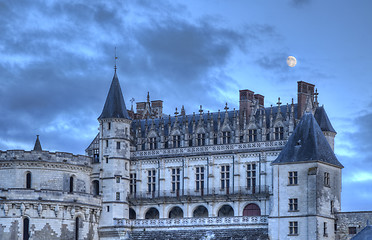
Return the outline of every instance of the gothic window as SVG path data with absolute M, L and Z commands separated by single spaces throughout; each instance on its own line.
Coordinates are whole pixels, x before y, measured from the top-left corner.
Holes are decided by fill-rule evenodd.
M 177 206 L 173 208 L 172 209 L 169 213 L 169 216 L 167 217 L 172 218 L 183 218 L 183 210 L 179 207 Z
M 32 177 L 31 172 L 27 172 L 26 177 L 26 188 L 29 189 L 31 188 L 31 179 Z
M 72 176 L 70 177 L 69 186 L 69 191 L 71 194 L 74 190 L 74 177 Z
M 227 205 L 224 205 L 219 209 L 218 213 L 218 217 L 232 217 L 234 216 L 234 212 L 233 208 L 229 205 L 225 204 Z
M 298 235 L 298 222 L 294 221 L 295 222 L 289 222 L 289 235 Z
M 324 186 L 325 186 L 329 187 L 330 185 L 330 174 L 327 172 L 325 172 L 324 175 Z
M 129 219 L 133 220 L 136 219 L 136 212 L 131 208 L 129 208 Z
M 120 192 L 116 192 L 116 200 L 120 200 Z
M 283 140 L 284 138 L 284 128 L 282 127 L 276 127 L 275 126 L 274 131 L 275 140 Z
M 248 141 L 251 142 L 256 142 L 257 140 L 257 130 L 255 129 L 252 129 L 248 130 Z
M 298 211 L 298 199 L 296 198 L 293 198 L 289 199 L 289 211 Z
M 172 177 L 171 175 L 172 183 L 172 192 L 177 192 L 178 195 L 180 188 L 180 168 L 173 168 L 172 171 Z
M 156 149 L 157 148 L 156 141 L 156 137 L 153 137 L 149 138 L 149 146 L 150 150 Z
M 179 135 L 176 135 L 172 136 L 173 147 L 176 148 L 176 147 L 180 147 L 180 136 Z
M 291 185 L 297 185 L 298 183 L 297 171 L 290 171 L 292 172 L 288 172 L 288 184 Z
M 79 240 L 79 235 L 80 225 L 79 227 L 80 223 L 80 218 L 78 217 L 76 217 L 75 222 L 75 240 Z
M 137 181 L 136 177 L 136 173 L 131 173 L 130 176 L 130 194 L 135 194 L 136 192 L 136 181 Z
M 153 207 L 151 208 L 147 211 L 145 215 L 145 219 L 159 219 L 159 211 L 155 208 Z
M 226 131 L 224 131 L 223 133 L 222 131 L 222 136 L 223 144 L 227 144 L 230 143 L 230 132 Z
M 208 217 L 208 211 L 206 207 L 202 206 L 198 206 L 193 212 L 193 217 L 196 218 L 204 218 Z
M 199 133 L 201 134 L 197 134 L 197 146 L 204 146 L 205 144 L 205 134 L 203 133 Z
M 243 212 L 243 216 L 260 216 L 261 214 L 260 207 L 257 205 L 253 203 L 250 204 L 249 204 L 244 208 Z
M 99 194 L 99 182 L 98 180 L 94 180 L 92 183 L 93 194 L 94 196 L 98 196 Z
M 148 176 L 147 180 L 148 190 L 147 188 L 149 194 L 150 193 L 154 193 L 156 189 L 155 190 L 156 184 L 156 170 L 148 170 Z
M 29 218 L 24 218 L 23 221 L 23 240 L 29 240 L 30 236 L 29 231 L 29 227 L 30 223 Z
M 99 163 L 99 149 L 94 149 L 93 152 L 94 150 L 93 159 L 93 163 Z
M 254 163 L 252 163 L 247 165 L 247 189 L 253 193 L 255 193 L 256 183 L 256 164 Z
M 228 165 L 222 165 L 221 168 L 221 188 L 222 190 L 226 189 L 228 194 L 229 189 L 230 173 L 230 166 Z
M 196 167 L 196 189 L 194 190 L 198 191 L 202 191 L 201 192 L 203 195 L 204 185 L 204 167 Z

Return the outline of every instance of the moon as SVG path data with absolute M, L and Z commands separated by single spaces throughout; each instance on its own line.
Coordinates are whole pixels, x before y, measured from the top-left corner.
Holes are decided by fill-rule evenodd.
M 294 67 L 296 65 L 297 61 L 295 57 L 293 56 L 289 56 L 287 59 L 287 63 L 289 67 Z

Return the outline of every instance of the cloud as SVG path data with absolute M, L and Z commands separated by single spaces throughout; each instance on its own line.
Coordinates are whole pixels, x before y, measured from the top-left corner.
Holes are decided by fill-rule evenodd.
M 300 7 L 302 6 L 310 3 L 310 0 L 290 0 L 290 4 L 295 7 Z

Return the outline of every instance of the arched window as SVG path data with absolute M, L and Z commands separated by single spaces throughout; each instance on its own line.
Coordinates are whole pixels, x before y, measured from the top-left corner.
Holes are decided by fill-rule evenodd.
M 151 208 L 147 211 L 145 215 L 145 219 L 159 219 L 159 211 L 155 208 L 151 207 L 153 208 Z
M 243 216 L 260 216 L 261 214 L 259 206 L 255 204 L 251 203 L 252 204 L 248 204 L 244 209 L 243 212 Z
M 94 180 L 92 183 L 92 187 L 93 193 L 94 196 L 98 196 L 99 194 L 99 182 L 98 180 Z
M 224 205 L 219 209 L 218 213 L 218 217 L 232 217 L 234 216 L 234 212 L 233 208 L 229 205 Z
M 29 189 L 31 188 L 31 172 L 28 172 L 26 175 L 26 188 Z
M 177 207 L 172 208 L 172 209 L 169 213 L 169 218 L 183 218 L 183 210 L 179 207 L 175 206 Z
M 70 183 L 69 181 L 70 185 L 69 191 L 71 194 L 74 190 L 74 178 L 72 175 L 70 178 Z
M 23 221 L 23 240 L 29 240 L 30 235 L 29 232 L 29 218 L 24 218 Z
M 129 219 L 136 219 L 136 212 L 133 210 L 135 209 L 129 208 Z
M 80 224 L 80 218 L 78 217 L 76 217 L 75 222 L 75 240 L 79 240 L 79 236 Z
M 193 212 L 193 217 L 198 218 L 204 218 L 208 217 L 208 211 L 206 207 L 202 206 L 198 206 Z

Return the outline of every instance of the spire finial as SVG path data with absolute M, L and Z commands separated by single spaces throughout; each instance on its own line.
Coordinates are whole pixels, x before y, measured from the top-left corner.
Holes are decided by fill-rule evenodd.
M 147 97 L 147 102 L 150 102 L 150 99 L 149 92 L 148 90 Z
M 115 48 L 115 64 L 114 69 L 116 73 L 117 67 L 117 60 L 118 58 L 116 52 L 116 45 Z
M 133 111 L 133 102 L 136 100 L 132 97 L 130 100 L 131 104 L 131 111 Z
M 37 151 L 42 151 L 42 149 L 41 144 L 39 139 L 39 135 L 35 135 L 37 136 L 37 138 L 35 142 L 34 149 L 32 150 Z
M 179 113 L 177 110 L 177 106 L 175 109 L 174 115 L 175 113 L 176 118 Z
M 319 94 L 316 87 L 315 91 L 314 96 L 315 94 L 315 104 L 317 108 L 319 104 L 318 101 L 318 96 Z
M 202 105 L 200 105 L 200 108 L 199 110 L 200 116 L 203 112 Z
M 226 112 L 227 112 L 227 111 L 229 108 L 227 102 L 226 103 L 225 108 L 224 108 Z

